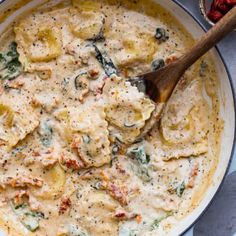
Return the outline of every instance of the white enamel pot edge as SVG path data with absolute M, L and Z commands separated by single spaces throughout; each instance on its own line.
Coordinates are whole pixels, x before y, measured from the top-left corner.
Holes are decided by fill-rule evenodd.
M 214 58 L 214 62 L 217 68 L 218 76 L 220 80 L 219 95 L 221 103 L 221 116 L 224 121 L 224 130 L 222 135 L 221 150 L 218 167 L 214 175 L 213 180 L 213 184 L 209 186 L 209 187 L 203 199 L 198 207 L 189 215 L 184 219 L 171 231 L 169 235 L 174 236 L 182 234 L 193 225 L 210 204 L 216 193 L 220 187 L 226 174 L 233 153 L 235 137 L 235 109 L 234 94 L 231 83 L 231 77 L 223 60 L 217 49 L 213 49 L 211 52 Z M 204 32 L 204 27 L 192 16 L 188 13 L 186 9 L 178 4 L 174 1 L 170 0 L 155 0 L 160 4 L 170 11 L 185 27 L 192 34 L 194 38 L 199 38 Z M 35 6 L 44 1 L 34 0 L 22 8 L 17 11 L 12 15 L 2 24 L 0 24 L 0 35 L 7 26 L 11 22 L 20 14 L 21 14 L 26 10 Z M 17 2 L 17 0 L 8 0 L 0 4 L 0 13 L 7 9 L 7 7 L 13 3 Z M 0 232 L 0 236 L 5 236 L 4 234 Z

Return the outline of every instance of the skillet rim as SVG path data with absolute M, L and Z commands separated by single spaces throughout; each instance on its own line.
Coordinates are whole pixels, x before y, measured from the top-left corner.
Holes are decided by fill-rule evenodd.
M 179 234 L 182 236 L 194 226 L 206 212 L 215 199 L 222 187 L 228 174 L 231 164 L 235 154 L 236 154 L 236 124 L 234 127 L 234 136 L 232 148 L 228 164 L 223 177 L 220 184 L 217 189 L 214 195 L 204 209 L 194 221 L 185 229 L 184 228 L 183 232 Z M 226 61 L 223 56 L 223 53 L 221 53 L 219 47 L 215 45 L 215 48 L 219 57 L 223 64 L 227 74 L 231 89 L 233 97 L 234 116 L 235 122 L 236 120 L 236 89 L 234 86 L 232 77 L 228 67 Z M 202 23 L 200 19 L 199 19 L 185 6 L 176 0 L 171 0 L 189 15 L 202 29 L 205 33 L 207 31 L 207 27 Z
M 214 195 L 209 202 L 202 212 L 199 215 L 186 229 L 184 229 L 182 233 L 179 234 L 182 235 L 182 236 L 197 223 L 200 219 L 206 212 L 215 199 L 222 187 L 228 174 L 232 161 L 236 152 L 236 126 L 235 124 L 234 131 L 234 136 L 232 148 L 229 161 L 223 177 L 220 184 L 217 189 Z M 234 116 L 235 121 L 236 119 L 236 89 L 234 86 L 232 77 L 228 67 L 226 61 L 223 56 L 223 53 L 221 53 L 219 47 L 215 45 L 215 48 L 219 57 L 223 64 L 227 74 L 231 89 L 231 91 L 233 96 Z M 187 13 L 202 29 L 205 33 L 207 30 L 207 28 L 188 8 L 176 0 L 172 0 L 175 4 Z M 0 0 L 0 5 L 5 2 L 7 0 Z

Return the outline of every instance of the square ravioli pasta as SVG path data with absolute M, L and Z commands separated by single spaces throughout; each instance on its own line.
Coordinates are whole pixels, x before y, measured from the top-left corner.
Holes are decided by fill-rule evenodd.
M 24 68 L 28 68 L 31 63 L 38 63 L 47 62 L 57 58 L 62 54 L 62 39 L 61 24 L 60 22 L 63 17 L 63 13 L 58 17 L 53 17 L 53 13 L 44 12 L 44 14 L 40 14 L 28 15 L 26 18 L 22 19 L 15 25 L 14 30 L 16 36 L 15 40 L 18 45 L 18 50 L 20 54 L 19 60 L 23 64 Z M 57 24 L 54 22 L 57 21 Z
M 86 168 L 94 166 L 97 167 L 101 166 L 110 162 L 111 159 L 110 154 L 110 143 L 108 137 L 108 124 L 105 118 L 104 106 L 97 104 L 92 104 L 87 102 L 77 108 L 73 108 L 73 107 L 56 111 L 54 115 L 60 122 L 58 125 L 58 129 L 61 136 L 71 147 L 71 148 L 75 150 L 78 157 Z M 87 107 L 90 106 L 90 108 Z
M 105 97 L 106 103 L 105 108 L 106 118 L 109 124 L 109 128 L 111 140 L 119 139 L 122 143 L 128 144 L 133 143 L 141 134 L 142 130 L 147 122 L 151 117 L 155 109 L 155 104 L 141 92 L 139 92 L 137 88 L 133 86 L 128 82 L 121 78 L 116 76 L 112 76 L 106 80 L 105 85 L 103 89 L 103 94 Z
M 0 146 L 4 146 L 11 149 L 12 147 L 16 146 L 19 141 L 23 140 L 26 136 L 34 131 L 39 125 L 39 112 L 32 108 L 30 105 L 22 104 L 20 106 L 14 103 L 14 101 L 2 99 L 0 99 L 0 121 L 1 119 L 0 126 Z
M 161 143 L 155 145 L 159 157 L 161 157 L 165 160 L 169 160 L 173 158 L 177 158 L 193 156 L 198 156 L 207 152 L 208 152 L 208 135 L 209 131 L 208 122 L 208 118 L 210 115 L 209 110 L 210 112 L 209 106 L 204 97 L 202 91 L 202 85 L 201 81 L 197 80 L 187 86 L 184 91 L 177 91 L 172 97 L 169 101 L 163 112 L 163 115 L 160 124 L 160 129 L 157 134 L 153 129 L 155 136 L 159 136 L 158 142 Z

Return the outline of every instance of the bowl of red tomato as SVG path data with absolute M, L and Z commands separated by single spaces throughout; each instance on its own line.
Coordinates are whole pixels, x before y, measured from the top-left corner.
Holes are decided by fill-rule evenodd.
M 236 6 L 236 0 L 199 0 L 201 12 L 202 14 L 209 24 L 213 25 L 219 21 L 224 15 L 234 7 Z

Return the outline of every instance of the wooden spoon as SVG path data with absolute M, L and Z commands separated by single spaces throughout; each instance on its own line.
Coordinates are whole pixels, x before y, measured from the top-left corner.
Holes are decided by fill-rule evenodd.
M 192 65 L 202 56 L 212 48 L 222 39 L 236 28 L 236 7 L 234 7 L 216 24 L 206 33 L 202 36 L 198 42 L 193 47 L 182 56 L 178 59 L 164 67 L 156 71 L 145 74 L 137 77 L 145 80 L 148 86 L 146 91 L 155 102 L 166 102 L 169 98 L 180 79 L 188 68 Z

